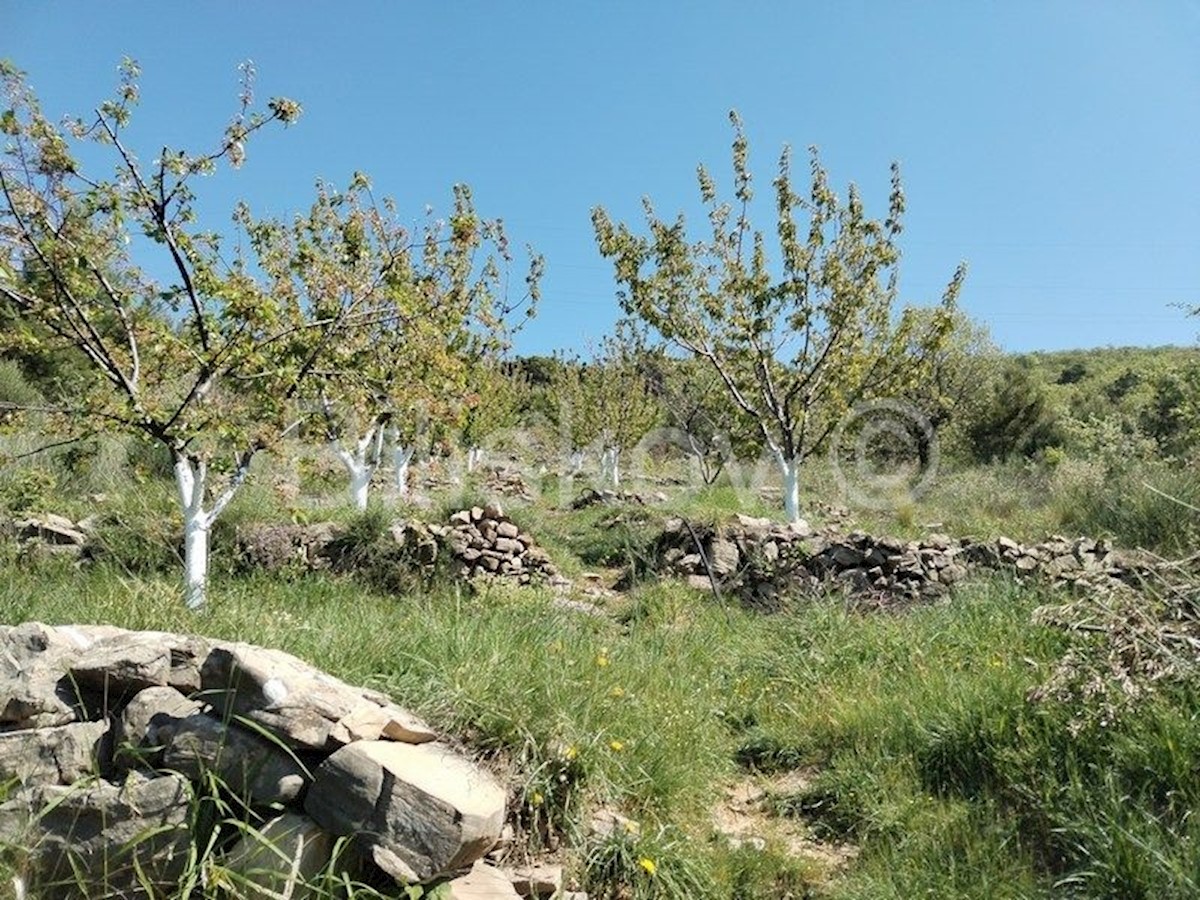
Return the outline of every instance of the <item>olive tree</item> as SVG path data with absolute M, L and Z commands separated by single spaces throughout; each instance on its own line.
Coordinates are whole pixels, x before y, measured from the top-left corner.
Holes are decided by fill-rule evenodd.
M 699 194 L 708 213 L 710 236 L 691 241 L 683 214 L 670 221 L 661 219 L 648 199 L 643 201 L 648 233 L 640 235 L 624 223 L 615 224 L 601 206 L 592 211 L 594 230 L 600 253 L 612 261 L 624 309 L 644 321 L 669 342 L 706 361 L 777 464 L 783 480 L 785 513 L 789 520 L 799 520 L 799 472 L 804 461 L 823 450 L 844 414 L 860 402 L 902 393 L 908 384 L 925 377 L 928 360 L 944 339 L 965 272 L 960 265 L 943 294 L 939 314 L 919 325 L 910 309 L 897 314 L 899 246 L 905 204 L 897 165 L 892 167 L 889 212 L 883 221 L 867 217 L 860 193 L 852 184 L 844 203 L 833 190 L 815 149 L 810 153 L 810 184 L 806 196 L 793 190 L 790 149 L 783 149 L 774 183 L 776 259 L 768 259 L 767 234 L 751 225 L 752 182 L 747 142 L 739 116 L 733 112 L 733 201 L 719 201 L 715 182 L 703 165 L 698 170 Z
M 56 126 L 44 114 L 20 72 L 7 63 L 0 68 L 4 97 L 0 126 L 4 143 L 0 172 L 0 302 L 10 314 L 0 343 L 69 360 L 86 372 L 69 393 L 38 408 L 57 431 L 68 435 L 105 430 L 130 433 L 170 452 L 184 533 L 185 600 L 192 609 L 205 604 L 210 529 L 249 474 L 251 460 L 289 429 L 294 402 L 306 382 L 323 364 L 324 352 L 368 312 L 350 297 L 312 308 L 266 290 L 237 251 L 227 254 L 220 236 L 197 227 L 196 181 L 222 165 L 241 166 L 248 139 L 270 125 L 293 123 L 301 112 L 294 100 L 272 99 L 261 109 L 254 102 L 251 67 L 244 65 L 239 108 L 211 150 L 199 153 L 163 147 L 142 160 L 126 142 L 126 128 L 138 97 L 137 66 L 125 61 L 116 98 L 100 104 L 91 116 Z M 78 147 L 93 142 L 115 163 L 115 175 L 85 174 Z

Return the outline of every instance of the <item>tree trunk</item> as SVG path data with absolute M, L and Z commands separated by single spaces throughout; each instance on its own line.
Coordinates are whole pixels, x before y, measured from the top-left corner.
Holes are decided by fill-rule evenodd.
M 409 496 L 409 468 L 415 452 L 415 447 L 406 447 L 397 443 L 392 446 L 395 483 L 398 494 L 405 498 Z
M 353 451 L 343 448 L 335 438 L 331 443 L 334 453 L 346 468 L 350 478 L 349 489 L 351 502 L 355 509 L 361 512 L 367 509 L 370 482 L 379 463 L 382 429 L 372 428 L 357 442 Z
M 620 449 L 616 447 L 606 447 L 601 452 L 601 478 L 609 483 L 614 490 L 618 489 L 620 480 L 619 463 Z
M 199 512 L 192 514 L 185 510 L 184 550 L 185 578 L 184 588 L 186 605 L 189 609 L 196 610 L 203 608 L 207 601 L 207 587 L 209 552 L 209 525 L 204 514 Z
M 583 450 L 573 450 L 570 456 L 571 475 L 579 475 L 582 471 L 585 459 L 585 454 Z
M 365 459 L 365 454 L 359 452 L 353 453 L 335 444 L 334 449 L 338 459 L 344 464 L 349 476 L 349 492 L 351 503 L 357 511 L 366 511 L 368 504 L 369 488 L 374 469 Z
M 192 610 L 201 610 L 206 604 L 209 555 L 209 537 L 212 524 L 228 504 L 248 476 L 253 450 L 239 456 L 237 467 L 227 488 L 206 511 L 204 504 L 207 486 L 207 469 L 204 460 L 194 461 L 179 451 L 173 451 L 175 457 L 174 468 L 179 499 L 184 519 L 184 561 L 185 565 L 184 592 L 186 606 Z
M 781 451 L 776 451 L 776 457 L 781 473 L 783 485 L 783 498 L 785 517 L 789 523 L 799 523 L 803 521 L 800 515 L 799 478 L 800 460 L 796 458 L 788 458 Z
M 484 457 L 484 450 L 480 447 L 472 447 L 468 449 L 467 458 L 467 473 L 473 473 L 482 462 Z

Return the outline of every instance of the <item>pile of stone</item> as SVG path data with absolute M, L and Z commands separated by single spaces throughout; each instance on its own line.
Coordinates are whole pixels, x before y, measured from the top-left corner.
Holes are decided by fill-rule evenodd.
M 656 502 L 666 502 L 668 498 L 664 492 L 657 492 L 652 495 L 644 495 L 633 492 L 608 489 L 599 489 L 587 488 L 571 504 L 571 509 L 578 510 L 588 508 L 595 505 L 615 505 L 646 506 Z
M 373 883 L 395 882 L 395 896 L 409 896 L 401 885 L 446 881 L 444 897 L 517 897 L 514 878 L 529 890 L 529 873 L 504 874 L 481 861 L 502 838 L 508 793 L 496 777 L 445 743 L 428 725 L 378 692 L 349 685 L 283 652 L 246 644 L 156 632 L 134 632 L 106 626 L 52 626 L 28 623 L 0 628 L 0 780 L 14 785 L 0 809 L 0 843 L 24 849 L 18 875 L 40 898 L 143 897 L 175 888 L 197 846 L 195 803 L 216 778 L 250 829 L 230 829 L 216 860 L 239 884 L 238 896 L 310 897 L 301 884 L 330 869 Z M 492 893 L 472 893 L 483 883 Z
M 488 495 L 518 498 L 526 500 L 533 500 L 533 495 L 528 485 L 520 472 L 499 465 L 486 467 L 484 489 Z
M 562 580 L 547 554 L 528 533 L 524 532 L 495 504 L 458 511 L 450 516 L 446 526 L 412 521 L 393 522 L 384 541 L 386 564 L 410 569 L 418 573 L 431 573 L 441 558 L 449 558 L 452 576 L 459 578 L 503 578 L 525 585 L 541 579 L 556 584 Z M 243 568 L 276 571 L 287 569 L 353 571 L 361 560 L 356 548 L 349 546 L 347 526 L 327 522 L 311 524 L 258 524 L 238 529 L 237 554 Z
M 1150 562 L 1132 554 L 1117 554 L 1106 541 L 1055 536 L 1037 545 L 1023 545 L 1004 537 L 984 543 L 935 533 L 916 541 L 872 536 L 859 531 L 842 534 L 829 530 L 815 532 L 804 523 L 785 526 L 742 515 L 722 528 L 690 524 L 681 519 L 669 519 L 650 553 L 652 569 L 682 577 L 695 588 L 733 593 L 751 605 L 774 606 L 784 596 L 840 584 L 856 595 L 882 602 L 936 599 L 975 569 L 1006 569 L 1019 576 L 1033 576 L 1056 583 L 1101 588 L 1134 582 L 1146 574 Z
M 10 520 L 0 519 L 0 533 L 16 539 L 26 545 L 36 547 L 50 553 L 77 556 L 82 555 L 95 520 L 90 518 L 77 522 L 57 514 L 47 513 L 14 518 Z
M 546 580 L 556 584 L 561 580 L 548 555 L 495 504 L 458 511 L 451 515 L 447 526 L 432 526 L 431 530 L 448 549 L 454 561 L 454 575 L 467 579 L 497 577 L 509 579 L 521 584 L 528 584 L 535 580 Z
M 1024 545 L 1005 537 L 986 542 L 962 541 L 964 558 L 972 565 L 984 568 L 1011 570 L 1019 576 L 1028 575 L 1039 577 L 1059 585 L 1085 587 L 1089 589 L 1111 589 L 1121 585 L 1138 585 L 1153 575 L 1160 563 L 1153 555 L 1142 552 L 1115 549 L 1109 541 L 1081 537 L 1073 539 L 1054 534 L 1042 543 Z

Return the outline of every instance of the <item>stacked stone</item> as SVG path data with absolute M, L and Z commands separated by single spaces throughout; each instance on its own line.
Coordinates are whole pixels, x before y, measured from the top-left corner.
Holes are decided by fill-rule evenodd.
M 1023 545 L 1004 537 L 988 542 L 959 541 L 939 533 L 915 541 L 859 533 L 814 532 L 804 523 L 784 527 L 765 519 L 738 516 L 736 522 L 721 529 L 688 525 L 681 519 L 668 520 L 653 552 L 658 569 L 681 577 L 698 589 L 710 589 L 715 579 L 719 590 L 730 590 L 755 603 L 773 600 L 783 592 L 810 589 L 831 583 L 843 585 L 853 593 L 886 599 L 925 600 L 939 597 L 975 569 L 1006 569 L 1019 576 L 1034 576 L 1058 584 L 1108 588 L 1137 581 L 1150 571 L 1151 562 L 1131 554 L 1116 554 L 1108 541 L 1054 536 L 1039 544 Z
M 526 482 L 519 472 L 500 466 L 490 466 L 486 471 L 486 480 L 485 487 L 487 494 L 518 498 L 526 500 L 532 500 L 533 496 Z
M 559 577 L 546 553 L 495 504 L 458 511 L 450 516 L 448 526 L 436 526 L 431 529 L 449 550 L 455 562 L 456 576 L 468 579 L 494 577 L 507 578 L 523 585 L 541 577 L 553 581 Z
M 963 541 L 964 557 L 973 565 L 984 568 L 1008 569 L 1020 576 L 1038 576 L 1059 585 L 1086 587 L 1090 589 L 1111 589 L 1123 584 L 1136 584 L 1151 575 L 1155 564 L 1153 558 L 1146 554 L 1116 550 L 1109 541 L 1083 537 L 1072 539 L 1059 535 L 1055 535 L 1038 544 L 1024 545 L 1005 537 L 986 542 Z
M 509 886 L 489 896 L 516 897 L 511 880 L 480 862 L 502 835 L 507 791 L 493 776 L 440 740 L 428 725 L 378 692 L 351 686 L 283 652 L 245 644 L 154 632 L 132 632 L 105 626 L 51 626 L 29 623 L 0 630 L 0 780 L 16 784 L 0 808 L 0 842 L 29 848 L 24 876 L 39 897 L 146 896 L 149 888 L 167 893 L 177 884 L 193 849 L 194 798 L 213 774 L 243 806 L 262 839 L 249 834 L 223 853 L 220 863 L 270 896 L 308 897 L 298 885 L 328 866 L 339 838 L 351 838 L 353 877 L 379 878 L 380 871 L 402 885 L 451 878 L 448 897 L 469 897 L 473 878 Z
M 42 514 L 7 520 L 0 520 L 0 532 L 16 538 L 20 541 L 39 546 L 49 553 L 59 553 L 72 556 L 80 556 L 86 545 L 93 520 L 84 520 L 78 523 L 57 514 Z
M 599 489 L 587 488 L 571 504 L 572 509 L 578 510 L 583 509 L 596 505 L 621 505 L 646 506 L 656 502 L 666 502 L 668 498 L 666 494 L 660 491 L 652 495 L 644 495 L 633 492 L 608 489 Z

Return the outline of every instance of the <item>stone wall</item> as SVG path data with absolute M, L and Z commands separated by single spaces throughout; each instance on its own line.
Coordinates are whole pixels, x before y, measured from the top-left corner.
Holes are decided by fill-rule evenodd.
M 511 878 L 481 861 L 501 838 L 508 797 L 503 783 L 448 744 L 426 723 L 378 692 L 347 684 L 286 653 L 247 644 L 158 632 L 134 632 L 106 626 L 58 626 L 30 623 L 0 627 L 0 781 L 14 785 L 0 806 L 0 843 L 19 850 L 20 878 L 43 898 L 144 897 L 149 889 L 173 891 L 193 852 L 205 853 L 208 832 L 197 834 L 196 800 L 219 782 L 221 798 L 255 831 L 226 828 L 214 858 L 234 883 L 234 895 L 309 897 L 298 882 L 328 868 L 336 851 L 345 849 L 333 865 L 371 883 L 394 883 L 397 897 L 408 896 L 399 885 L 448 879 L 447 897 L 474 897 L 472 885 L 491 884 L 489 897 L 517 897 Z
M 447 563 L 451 576 L 462 579 L 497 578 L 524 584 L 540 581 L 558 582 L 559 576 L 548 555 L 529 534 L 523 531 L 495 504 L 458 511 L 444 524 L 428 524 L 412 521 L 397 521 L 389 527 L 377 554 L 362 554 L 363 547 L 355 546 L 346 526 L 329 523 L 303 525 L 263 524 L 239 528 L 237 555 L 246 568 L 274 571 L 290 567 L 314 570 L 352 571 L 362 565 L 364 556 L 371 556 L 370 565 L 387 565 L 417 573 L 432 573 L 441 562 Z
M 684 578 L 698 589 L 711 589 L 714 580 L 718 590 L 737 596 L 751 605 L 774 606 L 785 597 L 840 584 L 860 598 L 886 603 L 935 599 L 976 570 L 1007 570 L 1019 576 L 1039 577 L 1050 582 L 1102 589 L 1137 582 L 1152 566 L 1150 558 L 1139 554 L 1118 552 L 1106 541 L 1056 536 L 1038 544 L 1024 545 L 1004 537 L 982 542 L 936 534 L 918 540 L 878 537 L 859 532 L 814 531 L 806 526 L 782 526 L 767 520 L 738 515 L 734 521 L 719 527 L 691 524 L 682 519 L 669 519 L 650 553 L 650 569 Z

